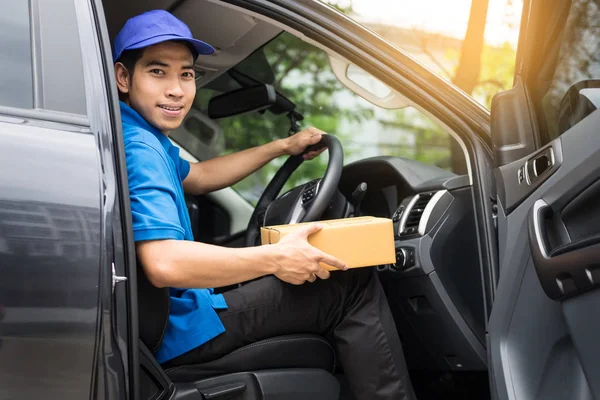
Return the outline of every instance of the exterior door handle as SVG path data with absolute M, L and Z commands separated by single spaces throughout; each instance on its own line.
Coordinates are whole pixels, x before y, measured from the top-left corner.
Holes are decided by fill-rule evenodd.
M 124 276 L 120 276 L 116 275 L 116 272 L 114 262 L 112 264 L 112 293 L 114 293 L 115 287 L 117 283 L 119 283 L 127 281 L 128 278 Z

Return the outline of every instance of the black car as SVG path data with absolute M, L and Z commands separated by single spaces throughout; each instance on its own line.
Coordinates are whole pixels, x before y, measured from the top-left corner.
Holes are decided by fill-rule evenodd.
M 361 214 L 393 218 L 397 253 L 396 264 L 376 266 L 393 312 L 417 393 L 423 398 L 455 392 L 464 398 L 524 399 L 600 399 L 600 344 L 595 335 L 600 329 L 600 202 L 600 59 L 599 3 L 591 0 L 525 0 L 514 87 L 494 97 L 491 114 L 478 103 L 369 30 L 334 9 L 313 0 L 0 0 L 0 257 L 0 399 L 313 399 L 350 398 L 332 346 L 323 338 L 301 333 L 257 342 L 210 363 L 163 370 L 151 354 L 162 338 L 168 304 L 165 291 L 152 287 L 136 267 L 119 107 L 112 62 L 111 40 L 129 17 L 150 9 L 165 8 L 186 22 L 195 35 L 218 48 L 214 56 L 199 58 L 196 68 L 198 94 L 191 114 L 170 137 L 188 159 L 195 161 L 285 135 L 298 124 L 311 123 L 338 136 L 347 161 L 337 183 L 337 196 L 320 218 L 351 216 L 358 205 Z M 238 187 L 186 199 L 196 240 L 226 246 L 251 245 L 264 213 L 253 205 L 280 164 L 274 164 Z M 283 190 L 317 183 L 326 165 L 318 160 L 302 165 Z M 402 124 L 410 116 L 425 121 L 418 130 Z M 359 205 L 354 192 L 365 182 L 368 190 Z M 421 134 L 435 129 L 434 140 Z M 302 221 L 302 212 L 286 222 Z

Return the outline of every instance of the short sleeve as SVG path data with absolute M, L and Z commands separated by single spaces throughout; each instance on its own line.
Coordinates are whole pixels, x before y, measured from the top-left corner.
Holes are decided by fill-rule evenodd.
M 154 148 L 143 142 L 132 141 L 126 144 L 125 148 L 133 227 L 135 241 L 170 239 L 184 240 L 184 231 L 179 218 L 176 200 L 176 194 L 170 179 L 169 167 L 164 157 Z
M 189 162 L 179 157 L 179 173 L 182 183 L 189 173 L 191 167 Z

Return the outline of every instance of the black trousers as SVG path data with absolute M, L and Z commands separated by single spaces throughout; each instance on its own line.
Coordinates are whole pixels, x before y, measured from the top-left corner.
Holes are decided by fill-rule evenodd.
M 265 277 L 224 293 L 229 308 L 218 312 L 226 331 L 210 341 L 170 361 L 169 366 L 194 364 L 211 361 L 227 354 L 240 347 L 274 336 L 298 333 L 312 333 L 321 335 L 330 340 L 335 346 L 346 376 L 357 399 L 361 400 L 390 399 L 414 399 L 415 397 L 409 378 L 402 348 L 385 295 L 373 268 L 361 268 L 352 270 L 331 272 L 331 278 L 297 286 L 286 283 L 272 276 Z

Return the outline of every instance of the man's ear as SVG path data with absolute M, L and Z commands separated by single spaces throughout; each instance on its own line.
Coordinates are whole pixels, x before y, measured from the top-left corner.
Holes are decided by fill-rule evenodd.
M 118 89 L 120 92 L 125 94 L 129 92 L 131 81 L 131 77 L 129 72 L 125 66 L 120 62 L 115 63 L 115 73 L 117 84 Z

